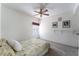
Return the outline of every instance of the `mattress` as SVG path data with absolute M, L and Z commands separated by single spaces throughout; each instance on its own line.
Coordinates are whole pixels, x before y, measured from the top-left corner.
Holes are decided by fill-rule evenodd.
M 23 47 L 22 51 L 16 52 L 16 55 L 21 56 L 37 56 L 45 54 L 48 50 L 49 46 L 49 45 L 46 41 L 39 39 L 33 39 L 35 38 L 27 40 L 22 40 L 21 43 Z

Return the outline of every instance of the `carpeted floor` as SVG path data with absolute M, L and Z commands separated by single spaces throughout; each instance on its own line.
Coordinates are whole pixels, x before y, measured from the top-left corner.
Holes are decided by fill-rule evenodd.
M 60 56 L 62 55 L 58 54 L 58 52 L 51 48 L 49 48 L 49 49 L 45 56 Z
M 65 45 L 57 43 L 50 41 L 49 40 L 50 47 L 48 51 L 45 56 L 78 56 L 78 48 Z

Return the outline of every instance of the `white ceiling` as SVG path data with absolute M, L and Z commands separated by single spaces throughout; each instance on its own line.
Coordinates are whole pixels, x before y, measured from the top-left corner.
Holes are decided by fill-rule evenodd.
M 75 5 L 75 3 L 45 3 L 47 4 L 43 3 L 5 3 L 7 4 L 2 4 L 10 8 L 20 11 L 27 13 L 31 15 L 35 15 L 36 13 L 34 11 L 39 9 L 41 7 L 46 7 L 44 8 L 48 9 L 49 13 L 52 15 L 54 15 L 66 12 L 70 10 L 72 10 L 73 12 Z M 40 7 L 40 5 L 41 5 L 41 6 Z

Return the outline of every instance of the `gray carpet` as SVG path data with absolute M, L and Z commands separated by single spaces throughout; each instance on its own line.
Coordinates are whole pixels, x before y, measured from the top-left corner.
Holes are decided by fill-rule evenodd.
M 78 48 L 65 45 L 53 42 L 50 41 L 49 43 L 50 45 L 49 51 L 47 52 L 46 56 L 78 56 Z
M 61 56 L 58 52 L 53 49 L 49 48 L 48 52 L 44 55 L 46 56 Z

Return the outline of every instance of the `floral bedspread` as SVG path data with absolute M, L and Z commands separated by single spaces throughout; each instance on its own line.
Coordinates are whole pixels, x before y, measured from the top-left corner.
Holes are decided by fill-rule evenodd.
M 46 41 L 38 39 L 29 39 L 31 40 L 27 40 L 21 41 L 23 48 L 23 50 L 19 52 L 16 53 L 16 55 L 25 56 L 35 56 L 39 55 L 44 51 L 49 48 L 48 43 Z
M 12 48 L 8 45 L 5 39 L 0 39 L 0 56 L 14 56 L 15 54 L 15 53 Z
M 13 55 L 20 56 L 37 56 L 41 54 L 43 52 L 49 48 L 49 44 L 45 41 L 40 39 L 35 39 L 23 40 L 19 42 L 21 43 L 23 48 L 22 51 L 16 52 L 11 48 L 12 47 L 8 45 L 6 40 L 4 39 L 0 39 L 0 56 L 15 56 Z

